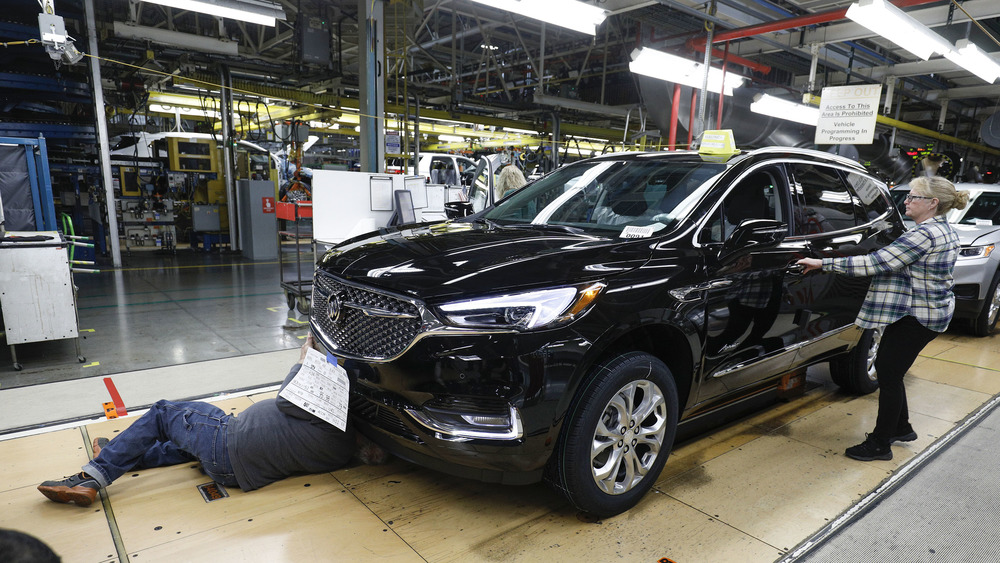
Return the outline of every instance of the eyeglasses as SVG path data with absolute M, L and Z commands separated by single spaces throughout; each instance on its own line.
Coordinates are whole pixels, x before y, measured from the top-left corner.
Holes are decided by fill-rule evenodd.
M 909 202 L 915 199 L 926 199 L 928 200 L 935 199 L 934 197 L 924 196 L 915 195 L 911 194 L 907 194 L 905 197 L 905 202 Z

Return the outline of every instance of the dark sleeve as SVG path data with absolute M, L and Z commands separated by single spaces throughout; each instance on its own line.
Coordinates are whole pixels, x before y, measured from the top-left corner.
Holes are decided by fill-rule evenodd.
M 328 424 L 318 417 L 300 408 L 280 395 L 281 391 L 288 385 L 298 372 L 303 364 L 299 363 L 292 367 L 289 373 L 284 380 L 279 390 L 279 393 L 276 399 L 276 405 L 279 411 L 288 416 L 316 423 Z

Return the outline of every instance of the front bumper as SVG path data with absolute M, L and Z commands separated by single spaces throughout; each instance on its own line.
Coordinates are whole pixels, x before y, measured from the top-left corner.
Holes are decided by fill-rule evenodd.
M 985 302 L 989 299 L 988 290 L 997 269 L 998 262 L 989 258 L 976 258 L 974 259 L 960 259 L 956 264 L 954 270 L 954 294 L 956 298 L 955 316 L 959 318 L 968 318 L 977 316 L 981 311 Z

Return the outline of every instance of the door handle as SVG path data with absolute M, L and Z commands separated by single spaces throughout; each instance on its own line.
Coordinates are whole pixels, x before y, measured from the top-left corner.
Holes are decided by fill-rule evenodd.
M 792 263 L 785 267 L 786 273 L 794 275 L 800 275 L 804 274 L 805 266 L 796 263 Z

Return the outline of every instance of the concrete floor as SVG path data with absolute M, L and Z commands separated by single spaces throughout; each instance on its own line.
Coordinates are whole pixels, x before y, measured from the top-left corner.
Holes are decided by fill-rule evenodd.
M 825 365 L 811 368 L 807 393 L 676 446 L 653 491 L 636 508 L 620 516 L 595 522 L 576 512 L 544 486 L 504 487 L 453 478 L 397 460 L 381 466 L 354 465 L 331 473 L 289 479 L 247 494 L 232 489 L 228 498 L 206 504 L 195 487 L 208 480 L 192 464 L 134 472 L 109 487 L 104 503 L 86 509 L 49 502 L 34 489 L 40 481 L 72 473 L 87 460 L 92 436 L 111 436 L 134 418 L 69 425 L 2 434 L 20 423 L 0 410 L 0 526 L 31 532 L 50 544 L 67 561 L 384 561 L 569 561 L 656 561 L 663 557 L 682 562 L 772 562 L 842 513 L 956 424 L 1000 392 L 1000 340 L 977 339 L 953 329 L 927 346 L 907 378 L 911 417 L 920 439 L 893 447 L 894 460 L 863 463 L 845 458 L 842 450 L 859 441 L 874 425 L 878 394 L 858 398 L 841 393 L 831 384 Z M 192 382 L 158 387 L 175 370 L 206 375 L 203 385 L 235 389 L 234 382 L 278 380 L 296 357 L 291 349 L 245 357 L 239 347 L 294 348 L 301 333 L 282 328 L 288 317 L 283 295 L 264 278 L 265 265 L 219 265 L 184 273 L 161 271 L 159 277 L 191 280 L 201 274 L 204 288 L 183 287 L 206 301 L 181 302 L 180 287 L 143 270 L 119 275 L 148 284 L 158 296 L 145 302 L 132 287 L 116 286 L 128 303 L 160 302 L 165 309 L 187 312 L 189 335 L 215 334 L 230 357 L 197 363 L 196 356 L 216 349 L 190 342 L 196 352 L 186 356 L 189 339 L 170 335 L 191 363 L 114 375 L 130 383 L 124 400 L 159 392 L 169 399 L 213 395 L 210 391 L 189 392 Z M 60 421 L 59 412 L 85 401 L 84 411 L 101 397 L 100 389 L 49 391 L 64 383 L 0 389 L 0 405 L 23 404 Z M 223 330 L 197 315 L 203 310 L 261 325 L 260 332 L 273 334 L 267 344 L 233 328 Z M 212 400 L 233 413 L 274 392 L 216 396 Z M 224 314 L 205 304 L 214 296 L 227 303 Z M 135 339 L 113 350 L 146 349 Z M 240 291 L 267 295 L 248 295 L 250 304 L 239 304 Z M 254 311 L 266 321 L 250 321 Z
M 298 337 L 308 328 L 307 317 L 288 309 L 285 294 L 281 287 L 278 260 L 255 262 L 227 254 L 178 250 L 176 255 L 142 250 L 124 258 L 121 270 L 106 269 L 96 274 L 77 274 L 79 322 L 82 352 L 86 359 L 82 364 L 77 361 L 73 339 L 17 345 L 17 356 L 24 370 L 13 371 L 9 346 L 0 346 L 0 389 L 90 377 L 216 359 L 234 357 L 299 347 Z M 286 263 L 284 280 L 295 279 L 294 267 Z M 312 254 L 303 254 L 304 269 L 311 272 Z M 294 260 L 293 247 L 285 245 L 286 260 Z

